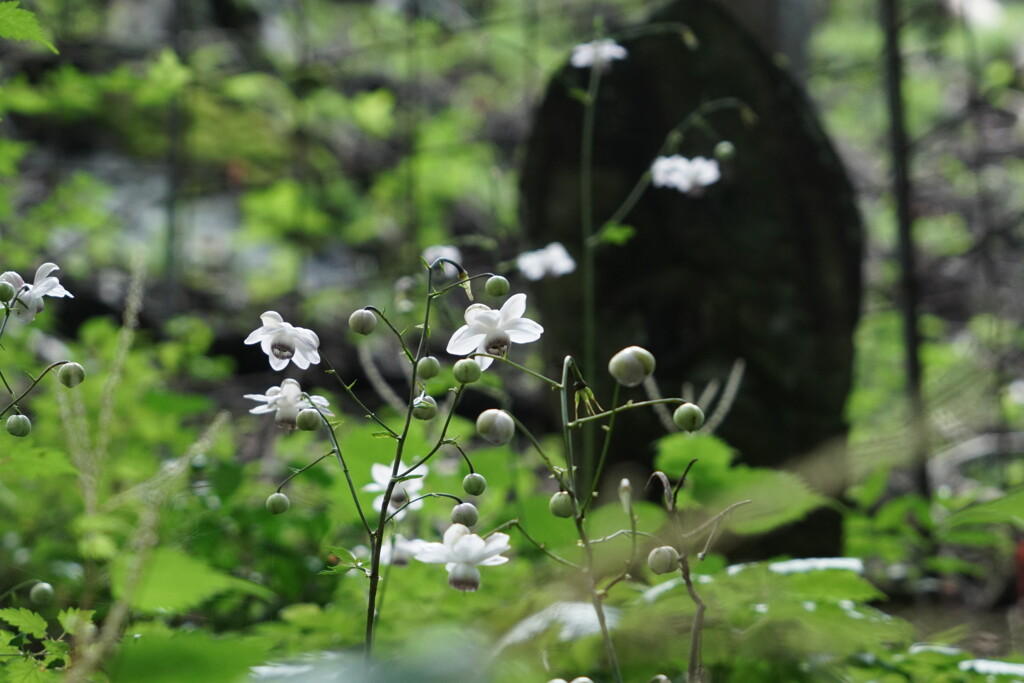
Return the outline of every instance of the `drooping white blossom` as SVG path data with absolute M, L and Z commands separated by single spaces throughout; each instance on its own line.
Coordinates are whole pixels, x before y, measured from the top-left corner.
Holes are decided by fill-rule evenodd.
M 420 465 L 412 474 L 421 475 L 416 478 L 403 480 L 395 485 L 389 505 L 389 513 L 394 515 L 396 520 L 402 519 L 407 511 L 421 508 L 423 504 L 421 499 L 406 506 L 407 503 L 418 495 L 424 484 L 424 478 L 429 472 L 429 468 L 425 465 Z M 383 506 L 384 494 L 392 477 L 392 466 L 383 464 L 372 464 L 371 469 L 371 476 L 373 481 L 363 487 L 363 491 L 381 493 L 373 502 L 374 508 L 379 512 Z M 409 468 L 404 463 L 400 463 L 399 472 L 406 472 Z
M 261 402 L 262 404 L 248 411 L 253 414 L 275 413 L 275 420 L 279 426 L 294 427 L 298 413 L 305 408 L 318 407 L 321 413 L 328 416 L 334 416 L 328 408 L 328 401 L 325 397 L 314 395 L 304 397 L 301 387 L 298 381 L 289 378 L 284 380 L 281 385 L 269 388 L 265 394 L 245 394 L 244 398 Z
M 415 559 L 422 562 L 444 564 L 449 575 L 449 585 L 455 589 L 468 592 L 478 590 L 480 583 L 480 573 L 477 566 L 495 566 L 509 561 L 501 553 L 510 550 L 509 535 L 502 533 L 495 533 L 485 539 L 471 532 L 468 527 L 457 523 L 452 525 L 445 531 L 442 543 L 424 543 L 415 554 Z
M 465 316 L 466 325 L 462 326 L 454 333 L 447 346 L 447 352 L 454 355 L 467 355 L 475 352 L 501 356 L 505 355 L 512 343 L 529 343 L 539 339 L 543 331 L 543 327 L 534 321 L 521 317 L 526 309 L 526 295 L 521 293 L 509 297 L 499 310 L 494 310 L 483 304 L 473 304 L 466 309 Z M 488 357 L 475 358 L 483 370 L 490 366 L 493 359 Z
M 585 68 L 592 67 L 603 71 L 609 68 L 612 61 L 625 59 L 628 53 L 626 49 L 611 39 L 600 39 L 577 45 L 573 48 L 569 63 L 576 68 Z
M 250 333 L 244 343 L 249 345 L 259 343 L 263 351 L 268 355 L 271 367 L 277 371 L 284 369 L 290 360 L 301 369 L 306 369 L 312 364 L 318 364 L 321 360 L 318 352 L 319 342 L 318 336 L 311 330 L 294 326 L 284 321 L 281 315 L 275 311 L 266 311 L 260 316 L 263 325 Z
M 558 242 L 554 242 L 541 249 L 525 252 L 517 257 L 516 264 L 520 272 L 529 280 L 536 281 L 548 276 L 557 277 L 573 272 L 576 267 L 576 263 L 563 245 Z
M 35 316 L 44 309 L 43 296 L 75 298 L 59 282 L 58 278 L 50 274 L 60 268 L 55 264 L 48 262 L 43 264 L 37 269 L 33 283 L 27 284 L 17 272 L 8 271 L 0 275 L 0 279 L 11 284 L 15 288 L 17 302 L 13 310 L 13 316 L 22 322 L 28 323 L 34 320 Z
M 685 194 L 696 196 L 703 192 L 703 188 L 713 184 L 719 180 L 721 176 L 719 166 L 716 160 L 699 157 L 689 159 L 680 155 L 674 155 L 666 157 L 658 157 L 651 166 L 652 184 L 656 187 L 666 187 L 675 189 Z

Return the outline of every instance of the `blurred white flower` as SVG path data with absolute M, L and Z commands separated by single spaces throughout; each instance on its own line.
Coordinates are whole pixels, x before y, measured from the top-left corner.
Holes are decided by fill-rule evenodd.
M 558 242 L 554 242 L 541 249 L 525 252 L 517 257 L 516 264 L 520 272 L 528 279 L 534 281 L 550 276 L 556 277 L 573 272 L 577 265 L 564 246 Z
M 522 317 L 526 307 L 526 295 L 521 293 L 512 296 L 504 303 L 500 310 L 494 310 L 483 304 L 473 304 L 466 309 L 465 316 L 466 324 L 454 333 L 447 346 L 447 352 L 454 355 L 465 355 L 476 352 L 500 356 L 506 354 L 511 343 L 526 343 L 538 340 L 543 332 L 543 327 L 534 321 Z M 493 359 L 488 357 L 475 358 L 483 370 L 490 366 Z
M 403 508 L 410 500 L 418 495 L 424 484 L 424 478 L 429 472 L 429 468 L 425 465 L 420 465 L 413 474 L 422 475 L 417 478 L 409 479 L 397 483 L 393 491 L 389 506 L 389 513 L 394 514 L 394 518 L 398 520 L 405 516 L 406 511 L 419 509 L 424 504 L 422 500 L 415 501 Z M 377 492 L 381 494 L 373 502 L 374 507 L 379 513 L 383 504 L 385 492 L 391 479 L 392 469 L 391 465 L 373 464 L 371 468 L 371 475 L 373 482 L 364 486 L 362 490 L 369 492 Z M 409 469 L 404 463 L 400 463 L 398 472 L 405 472 Z
M 293 379 L 285 379 L 280 386 L 270 387 L 265 394 L 245 394 L 244 398 L 264 403 L 248 411 L 253 414 L 276 413 L 275 420 L 279 426 L 295 428 L 296 417 L 302 409 L 317 406 L 323 415 L 334 416 L 328 408 L 328 401 L 325 397 L 314 395 L 304 398 L 299 382 Z
M 17 303 L 13 311 L 14 316 L 19 320 L 26 323 L 34 320 L 35 316 L 44 309 L 43 296 L 75 298 L 59 282 L 58 278 L 49 274 L 60 268 L 56 264 L 48 262 L 41 265 L 37 270 L 33 284 L 27 284 L 17 272 L 8 271 L 0 275 L 0 279 L 9 283 L 13 286 L 16 292 Z
M 497 532 L 486 539 L 470 532 L 469 528 L 461 524 L 453 524 L 444 532 L 443 543 L 424 543 L 415 555 L 415 559 L 422 562 L 444 564 L 449 574 L 449 585 L 455 589 L 468 592 L 478 590 L 480 583 L 480 573 L 476 566 L 492 566 L 502 564 L 509 560 L 500 553 L 510 550 L 509 535 Z
M 683 193 L 696 196 L 702 193 L 703 188 L 716 182 L 721 178 L 719 166 L 717 161 L 699 157 L 688 159 L 680 155 L 674 155 L 667 157 L 658 157 L 651 166 L 652 184 L 656 187 L 668 187 L 676 189 Z
M 626 49 L 611 39 L 601 39 L 577 45 L 573 49 L 569 64 L 576 68 L 583 68 L 594 67 L 602 71 L 608 69 L 612 61 L 625 59 L 628 53 Z
M 962 671 L 971 671 L 981 674 L 995 675 L 1024 676 L 1024 664 L 1020 663 L 1014 663 L 996 660 L 978 659 L 959 661 L 958 668 Z
M 312 364 L 319 364 L 320 356 L 318 352 L 319 340 L 317 335 L 309 329 L 297 327 L 283 321 L 282 316 L 275 311 L 266 311 L 260 317 L 263 325 L 248 335 L 244 343 L 249 345 L 260 343 L 262 349 L 268 356 L 272 370 L 283 370 L 291 359 L 299 369 L 306 369 Z
M 1005 13 L 1003 7 L 998 0 L 947 0 L 947 5 L 952 13 L 962 18 L 967 24 L 981 28 L 992 28 L 997 26 L 1003 21 Z
M 423 250 L 422 257 L 429 267 L 439 258 L 446 258 L 461 264 L 462 262 L 462 255 L 460 249 L 454 246 L 446 245 L 432 245 Z M 442 262 L 439 267 L 446 277 L 454 277 L 457 273 L 456 268 L 447 262 Z
M 863 562 L 860 558 L 837 557 L 827 558 L 806 558 L 773 562 L 768 565 L 769 571 L 780 574 L 787 574 L 804 573 L 812 571 L 833 570 L 845 570 L 863 574 L 864 570 Z

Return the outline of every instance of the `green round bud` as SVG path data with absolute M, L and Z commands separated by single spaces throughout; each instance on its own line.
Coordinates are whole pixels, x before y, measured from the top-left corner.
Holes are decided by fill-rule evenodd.
M 32 603 L 36 605 L 47 605 L 53 602 L 54 596 L 54 590 L 52 584 L 45 582 L 38 582 L 31 587 L 29 594 L 29 598 Z
M 306 431 L 314 431 L 318 429 L 322 423 L 322 419 L 319 412 L 312 408 L 306 408 L 298 412 L 295 423 L 298 429 Z
M 433 419 L 437 413 L 437 404 L 435 398 L 425 395 L 415 398 L 412 405 L 412 414 L 416 419 L 425 420 Z
M 638 346 L 630 346 L 616 353 L 610 360 L 608 364 L 608 370 L 615 380 L 624 386 L 631 387 L 637 386 L 653 373 L 655 368 L 655 358 L 649 351 Z
M 561 518 L 571 518 L 574 513 L 573 500 L 571 494 L 565 491 L 559 491 L 552 496 L 549 502 L 549 510 L 555 516 Z
M 16 291 L 13 285 L 5 280 L 0 280 L 0 303 L 5 303 L 9 302 L 14 298 Z
M 482 374 L 482 370 L 478 362 L 472 359 L 465 358 L 460 360 L 455 363 L 453 369 L 456 380 L 463 384 L 469 384 L 478 381 Z
M 417 365 L 417 375 L 422 379 L 430 379 L 438 375 L 441 367 L 438 359 L 433 356 L 422 357 Z
M 505 277 L 494 275 L 489 278 L 485 284 L 485 291 L 489 296 L 496 297 L 501 297 L 506 295 L 510 290 L 510 286 L 509 282 Z
M 16 414 L 8 417 L 6 424 L 7 431 L 12 435 L 18 437 L 25 437 L 30 433 L 32 428 L 31 421 L 26 415 Z
M 725 140 L 718 142 L 714 149 L 714 157 L 720 161 L 731 161 L 736 155 L 736 149 L 734 143 Z
M 72 388 L 78 385 L 83 381 L 85 376 L 83 367 L 79 364 L 74 362 L 69 362 L 61 366 L 58 371 L 58 379 L 65 387 Z
M 510 441 L 515 431 L 515 423 L 511 416 L 505 411 L 497 409 L 487 409 L 479 415 L 476 422 L 477 431 L 483 438 L 496 445 L 504 445 Z
M 468 527 L 474 526 L 477 522 L 479 517 L 477 508 L 471 503 L 465 502 L 455 505 L 452 510 L 451 517 L 452 522 L 464 525 Z
M 350 328 L 355 332 L 362 335 L 368 335 L 373 332 L 377 324 L 377 318 L 373 311 L 366 309 L 360 309 L 355 311 L 350 315 L 349 322 Z
M 673 421 L 680 430 L 691 432 L 698 430 L 704 425 L 704 415 L 701 409 L 694 404 L 686 402 L 677 407 L 673 414 Z
M 270 495 L 266 501 L 266 509 L 272 514 L 277 515 L 286 512 L 290 507 L 290 499 L 283 493 L 277 492 Z
M 648 557 L 648 565 L 652 572 L 656 574 L 667 574 L 679 569 L 678 561 L 680 556 L 677 550 L 671 546 L 660 546 L 652 550 Z
M 469 495 L 480 496 L 486 489 L 487 483 L 485 477 L 478 473 L 470 473 L 464 478 L 462 483 L 464 491 Z

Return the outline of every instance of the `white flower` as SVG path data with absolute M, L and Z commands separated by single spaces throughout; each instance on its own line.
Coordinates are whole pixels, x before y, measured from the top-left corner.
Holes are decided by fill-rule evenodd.
M 316 334 L 309 329 L 297 327 L 283 321 L 282 316 L 275 311 L 266 311 L 260 317 L 263 325 L 251 333 L 245 340 L 244 344 L 253 344 L 260 343 L 262 350 L 268 355 L 271 367 L 275 370 L 283 370 L 291 359 L 299 369 L 306 369 L 312 364 L 319 364 L 320 356 L 318 352 L 319 340 Z
M 847 570 L 863 575 L 864 569 L 862 560 L 858 558 L 834 557 L 828 558 L 807 558 L 773 562 L 767 566 L 770 571 L 780 574 L 791 574 L 825 570 Z
M 44 309 L 43 296 L 75 298 L 59 282 L 58 278 L 49 274 L 60 268 L 55 263 L 46 262 L 37 269 L 33 284 L 27 284 L 19 274 L 13 271 L 8 271 L 0 275 L 0 279 L 11 284 L 16 291 L 17 303 L 13 311 L 16 318 L 23 322 L 30 322 L 34 319 L 36 314 Z
M 466 309 L 465 316 L 466 324 L 454 333 L 447 346 L 447 352 L 454 355 L 466 355 L 474 352 L 502 356 L 507 352 L 511 343 L 526 343 L 538 340 L 544 328 L 537 323 L 522 316 L 526 308 L 526 294 L 517 294 L 510 297 L 499 310 L 494 310 L 483 304 L 473 304 Z M 488 357 L 475 358 L 483 370 L 489 367 L 493 359 Z
M 390 542 L 386 542 L 381 550 L 381 564 L 401 566 L 406 565 L 428 542 L 417 539 L 408 539 L 400 534 L 395 534 Z
M 327 408 L 328 400 L 321 396 L 304 397 L 299 382 L 293 379 L 285 379 L 280 386 L 269 388 L 266 394 L 246 394 L 244 398 L 259 401 L 264 404 L 251 409 L 250 413 L 255 414 L 276 413 L 275 419 L 279 426 L 294 427 L 297 415 L 303 409 L 317 406 L 324 415 L 333 416 L 332 412 Z
M 721 176 L 718 161 L 698 156 L 692 159 L 677 155 L 666 157 L 658 157 L 651 166 L 652 184 L 656 187 L 671 187 L 683 193 L 696 196 L 702 192 L 703 188 L 717 182 Z
M 612 61 L 625 59 L 628 53 L 626 49 L 611 39 L 601 39 L 577 45 L 573 49 L 570 59 L 571 65 L 576 68 L 586 68 L 592 66 L 602 71 L 608 69 Z
M 461 264 L 462 262 L 462 255 L 460 250 L 456 247 L 448 245 L 434 245 L 426 248 L 422 253 L 422 258 L 429 267 L 439 258 L 446 258 Z M 454 277 L 457 273 L 455 267 L 446 262 L 442 262 L 439 267 L 446 277 Z
M 976 659 L 962 661 L 958 663 L 958 668 L 962 671 L 972 671 L 980 674 L 997 675 L 1001 675 L 1024 676 L 1024 664 L 1007 662 L 997 660 Z
M 556 277 L 573 272 L 577 265 L 564 246 L 558 242 L 554 242 L 541 249 L 525 252 L 517 257 L 516 264 L 521 273 L 528 279 L 534 281 L 550 276 Z
M 427 563 L 444 563 L 449 574 L 449 586 L 462 591 L 476 591 L 480 584 L 480 573 L 476 566 L 492 566 L 502 564 L 509 560 L 500 553 L 510 550 L 509 535 L 502 533 L 495 533 L 485 540 L 461 524 L 453 524 L 444 532 L 443 543 L 424 543 L 415 555 L 415 559 Z
M 429 468 L 425 465 L 421 465 L 412 474 L 422 475 L 417 478 L 407 479 L 396 484 L 389 505 L 389 512 L 395 514 L 395 520 L 401 519 L 407 510 L 415 510 L 421 508 L 423 504 L 422 500 L 415 501 L 402 509 L 411 499 L 415 497 L 423 487 L 423 479 L 429 472 Z M 382 493 L 373 502 L 374 507 L 377 511 L 381 510 L 384 499 L 384 494 L 392 477 L 392 466 L 382 464 L 372 464 L 371 469 L 371 475 L 373 482 L 364 486 L 362 491 Z M 405 472 L 409 469 L 404 463 L 399 463 L 399 472 Z

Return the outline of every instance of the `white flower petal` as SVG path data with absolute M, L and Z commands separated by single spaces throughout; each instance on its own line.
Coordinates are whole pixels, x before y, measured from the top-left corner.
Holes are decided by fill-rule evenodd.
M 450 354 L 455 355 L 465 355 L 477 350 L 486 335 L 484 333 L 476 332 L 468 325 L 460 328 L 454 333 L 445 350 Z
M 515 319 L 521 318 L 526 309 L 526 295 L 521 293 L 510 296 L 502 306 L 500 310 L 499 324 L 503 324 Z

